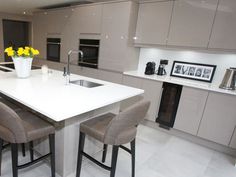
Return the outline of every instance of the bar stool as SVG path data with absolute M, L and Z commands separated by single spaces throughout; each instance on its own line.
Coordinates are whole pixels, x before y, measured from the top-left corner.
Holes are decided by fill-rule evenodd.
M 51 164 L 51 172 L 52 177 L 55 177 L 55 129 L 52 125 L 45 121 L 39 118 L 35 115 L 29 112 L 25 111 L 16 112 L 6 105 L 0 102 L 0 160 L 1 158 L 3 141 L 9 142 L 11 144 L 12 166 L 13 173 L 13 177 L 18 177 L 18 170 L 29 166 L 34 164 L 50 156 Z M 31 161 L 27 163 L 22 165 L 18 165 L 18 144 L 33 142 L 33 141 L 41 138 L 49 136 L 50 151 L 51 152 L 34 160 L 32 156 L 33 156 L 33 149 L 31 149 Z
M 132 177 L 136 176 L 135 175 L 135 139 L 138 125 L 144 118 L 147 112 L 150 105 L 150 101 L 140 101 L 117 115 L 110 113 L 105 114 L 84 122 L 80 126 L 80 132 L 77 164 L 77 168 L 76 177 L 80 177 L 82 161 L 83 156 L 84 156 L 93 162 L 106 170 L 110 171 L 110 177 L 114 177 L 115 175 L 116 166 L 119 147 L 123 149 L 130 153 L 132 157 Z M 83 151 L 84 147 L 85 137 L 86 134 L 96 139 L 106 145 L 112 145 L 112 159 L 111 166 L 109 167 L 98 161 Z M 131 143 L 131 150 L 121 145 Z M 103 162 L 105 159 L 103 153 Z
M 0 97 L 0 102 L 3 103 L 9 107 L 16 112 L 22 111 L 23 109 L 23 108 L 15 104 L 6 98 Z M 23 143 L 21 144 L 22 150 L 22 155 L 25 156 L 25 144 Z M 10 145 L 9 143 L 5 143 L 2 148 L 4 149 Z M 0 168 L 0 176 L 1 174 L 1 166 Z

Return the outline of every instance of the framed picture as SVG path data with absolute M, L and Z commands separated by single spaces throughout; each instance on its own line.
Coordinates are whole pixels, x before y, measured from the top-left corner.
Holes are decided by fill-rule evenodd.
M 171 72 L 171 76 L 183 78 L 195 80 L 207 82 L 211 83 L 213 79 L 214 74 L 216 69 L 216 65 L 201 64 L 197 63 L 193 63 L 178 61 L 174 61 Z

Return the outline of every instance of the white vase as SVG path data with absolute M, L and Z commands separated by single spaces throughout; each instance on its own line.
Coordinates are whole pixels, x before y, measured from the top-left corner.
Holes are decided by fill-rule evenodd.
M 22 78 L 26 78 L 30 76 L 31 69 L 32 63 L 32 61 L 33 59 L 29 57 L 28 58 L 22 57 L 14 57 L 12 58 L 14 63 L 15 69 L 17 76 L 17 77 Z

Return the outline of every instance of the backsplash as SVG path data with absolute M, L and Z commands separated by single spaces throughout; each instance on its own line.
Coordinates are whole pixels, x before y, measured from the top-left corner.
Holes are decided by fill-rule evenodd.
M 157 69 L 159 65 L 160 59 L 165 59 L 169 60 L 169 64 L 166 67 L 167 75 L 170 75 L 171 70 L 172 66 L 174 60 L 189 62 L 199 63 L 206 64 L 210 64 L 217 65 L 216 71 L 212 82 L 214 84 L 220 84 L 224 75 L 226 69 L 232 67 L 236 67 L 236 54 L 224 54 L 206 53 L 194 51 L 188 51 L 180 50 L 182 51 L 162 49 L 152 48 L 141 48 L 140 52 L 139 61 L 138 71 L 144 73 L 146 65 L 146 63 L 150 61 L 154 61 L 156 64 L 156 69 Z

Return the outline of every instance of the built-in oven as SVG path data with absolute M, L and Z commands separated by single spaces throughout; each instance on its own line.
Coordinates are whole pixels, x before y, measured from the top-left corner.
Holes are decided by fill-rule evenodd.
M 61 43 L 61 39 L 59 38 L 47 38 L 47 60 L 56 62 L 60 62 L 60 55 Z
M 100 44 L 100 40 L 94 39 L 80 39 L 79 42 L 79 51 L 80 49 L 83 53 L 83 57 L 80 57 L 79 55 L 79 60 L 78 64 L 79 66 L 83 66 L 93 68 L 98 68 L 99 49 Z

